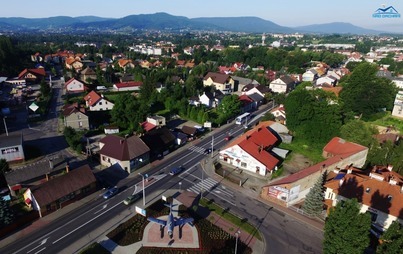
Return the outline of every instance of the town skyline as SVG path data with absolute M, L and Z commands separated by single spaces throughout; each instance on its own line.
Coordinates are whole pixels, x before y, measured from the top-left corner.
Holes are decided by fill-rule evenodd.
M 373 15 L 379 8 L 385 8 L 391 6 L 399 13 L 403 10 L 403 4 L 398 2 L 396 3 L 371 2 L 360 0 L 352 2 L 345 0 L 341 0 L 335 5 L 328 3 L 323 3 L 319 4 L 302 2 L 293 0 L 285 2 L 276 2 L 272 1 L 262 2 L 256 0 L 248 1 L 246 5 L 241 3 L 230 5 L 225 2 L 220 2 L 208 0 L 198 4 L 192 5 L 182 0 L 178 0 L 174 3 L 160 0 L 152 0 L 140 5 L 128 0 L 121 0 L 118 4 L 115 2 L 106 2 L 100 5 L 98 1 L 90 0 L 84 2 L 75 0 L 58 3 L 55 8 L 54 3 L 49 0 L 42 1 L 40 5 L 31 1 L 23 0 L 16 2 L 5 2 L 0 12 L 0 17 L 45 18 L 59 16 L 68 16 L 72 17 L 87 16 L 94 16 L 106 18 L 120 18 L 131 15 L 148 14 L 163 12 L 176 16 L 183 16 L 189 18 L 212 17 L 240 17 L 251 16 L 261 18 L 265 20 L 270 21 L 282 26 L 292 27 L 339 22 L 351 23 L 351 24 L 365 28 L 390 32 L 403 32 L 403 22 L 401 17 L 391 18 L 374 18 Z

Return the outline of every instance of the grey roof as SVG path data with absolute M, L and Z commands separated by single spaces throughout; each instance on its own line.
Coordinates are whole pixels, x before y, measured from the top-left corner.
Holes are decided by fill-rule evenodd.
M 253 80 L 248 78 L 246 78 L 235 76 L 231 76 L 232 79 L 239 82 L 239 84 L 247 85 L 248 84 L 253 83 Z
M 0 148 L 7 147 L 22 145 L 22 133 L 13 133 L 8 136 L 4 135 L 0 137 Z
M 287 85 L 295 83 L 294 79 L 293 79 L 289 76 L 287 75 L 280 78 L 286 85 Z
M 16 184 L 26 184 L 35 182 L 44 178 L 46 174 L 50 174 L 50 175 L 58 173 L 65 169 L 67 164 L 63 157 L 54 157 L 52 159 L 53 169 L 50 164 L 49 159 L 43 159 L 37 162 L 18 168 L 14 169 L 11 171 L 5 174 L 6 179 L 9 186 L 12 186 Z
M 248 95 L 253 101 L 258 102 L 263 100 L 264 98 L 264 97 L 257 93 L 252 93 L 254 94 L 250 94 Z

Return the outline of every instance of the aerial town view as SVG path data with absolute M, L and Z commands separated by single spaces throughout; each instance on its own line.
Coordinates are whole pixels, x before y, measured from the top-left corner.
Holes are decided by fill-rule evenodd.
M 295 0 L 277 3 L 254 0 L 236 3 L 210 1 L 196 2 L 152 0 L 144 2 L 130 1 L 34 1 L 22 0 L 3 3 L 0 12 L 0 221 L 0 254 L 97 253 L 132 254 L 207 254 L 224 253 L 249 254 L 403 254 L 403 86 L 403 3 L 380 3 L 360 0 L 315 4 Z

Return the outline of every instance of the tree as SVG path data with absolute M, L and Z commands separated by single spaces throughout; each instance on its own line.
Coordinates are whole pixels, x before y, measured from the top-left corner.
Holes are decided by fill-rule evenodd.
M 0 173 L 3 174 L 11 170 L 10 169 L 8 162 L 4 159 L 0 159 Z
M 323 246 L 324 254 L 362 254 L 369 245 L 370 241 L 370 235 L 371 219 L 369 213 L 360 213 L 360 205 L 356 199 L 350 199 L 352 200 L 340 201 L 335 207 L 331 209 L 330 213 L 326 220 L 324 230 L 324 239 Z
M 218 112 L 222 117 L 227 119 L 237 115 L 240 111 L 241 103 L 238 96 L 236 95 L 228 95 L 223 98 L 217 109 Z
M 50 94 L 51 90 L 50 85 L 46 83 L 44 79 L 42 79 L 40 85 L 40 91 L 42 95 L 42 98 L 47 98 Z
M 1 196 L 0 201 L 0 224 L 1 226 L 8 225 L 13 222 L 14 218 L 14 215 L 11 209 L 10 208 L 9 201 L 4 200 Z
M 398 221 L 394 221 L 389 227 L 382 235 L 380 239 L 381 244 L 379 246 L 378 244 L 377 253 L 382 254 L 396 253 L 400 253 L 403 249 L 403 227 Z
M 302 209 L 308 214 L 314 216 L 318 216 L 322 213 L 323 209 L 323 205 L 324 193 L 323 185 L 326 177 L 326 172 L 324 172 L 317 180 L 313 187 L 311 188 L 306 197 Z
M 370 147 L 376 143 L 377 143 L 377 140 L 373 136 L 379 132 L 372 125 L 361 120 L 352 120 L 342 125 L 340 131 L 340 136 L 344 139 L 348 140 L 348 141 L 360 144 L 367 147 Z

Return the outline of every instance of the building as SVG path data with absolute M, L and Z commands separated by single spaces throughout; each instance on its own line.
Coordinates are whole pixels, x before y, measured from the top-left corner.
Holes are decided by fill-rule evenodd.
M 66 82 L 64 86 L 67 93 L 82 93 L 86 91 L 87 89 L 87 88 L 84 83 L 74 78 L 72 78 Z
M 134 81 L 130 82 L 123 82 L 114 84 L 113 87 L 115 91 L 139 91 L 141 86 L 143 85 L 143 82 L 139 81 Z
M 211 86 L 218 90 L 220 90 L 223 94 L 232 93 L 234 90 L 235 81 L 228 75 L 226 74 L 213 72 L 209 72 L 204 76 L 203 81 L 203 85 L 206 86 Z
M 306 195 L 317 180 L 324 172 L 329 172 L 337 169 L 344 168 L 349 165 L 354 165 L 361 168 L 365 163 L 368 152 L 368 148 L 355 143 L 348 142 L 338 137 L 334 137 L 323 149 L 323 156 L 325 160 L 295 173 L 273 182 L 262 188 L 261 197 L 271 201 L 288 207 L 304 199 Z
M 89 109 L 89 111 L 97 111 L 112 110 L 114 105 L 115 104 L 111 102 L 104 98 L 103 94 L 101 94 L 101 95 L 94 91 L 93 90 L 84 97 L 84 101 L 86 102 L 86 105 Z
M 0 137 L 0 148 L 1 150 L 0 159 L 5 159 L 8 163 L 21 162 L 25 160 L 25 157 L 23 147 L 23 137 L 22 133 L 16 133 L 8 135 L 4 135 Z
M 81 71 L 80 76 L 81 80 L 83 80 L 87 82 L 91 83 L 96 80 L 97 80 L 97 75 L 95 71 L 91 68 L 90 67 L 86 67 L 85 69 Z
M 141 138 L 146 145 L 150 148 L 150 156 L 153 158 L 159 158 L 163 156 L 165 156 L 175 149 L 176 145 L 176 139 L 174 134 L 165 126 L 157 128 L 156 128 L 149 131 L 144 134 Z
M 264 176 L 268 173 L 271 173 L 280 162 L 275 155 L 271 151 L 274 146 L 278 141 L 277 137 L 264 125 L 260 124 L 253 129 L 247 132 L 238 138 L 234 140 L 219 152 L 219 158 L 222 163 L 236 167 L 241 170 L 244 170 Z
M 82 198 L 96 190 L 96 179 L 89 165 L 85 165 L 73 170 L 69 171 L 67 167 L 66 174 L 53 178 L 39 185 L 28 188 L 24 193 L 24 202 L 30 207 L 39 212 L 39 216 L 42 217 L 46 215 L 62 208 L 73 202 Z
M 45 70 L 44 68 L 37 68 L 35 69 L 24 69 L 18 76 L 18 80 L 24 80 L 28 83 L 29 82 L 38 83 L 43 79 L 44 79 L 46 75 Z
M 112 135 L 108 135 L 99 141 L 100 152 L 99 150 L 101 165 L 108 167 L 115 165 L 119 165 L 120 168 L 129 173 L 149 163 L 149 157 L 150 149 L 140 138 L 136 136 L 132 136 L 128 138 L 123 138 L 118 136 Z
M 65 127 L 70 127 L 77 130 L 82 129 L 90 129 L 89 117 L 85 109 L 81 107 L 76 104 L 71 104 L 73 105 L 66 105 L 63 110 L 64 122 Z
M 276 93 L 287 93 L 294 89 L 296 84 L 295 80 L 289 76 L 287 75 L 286 75 L 271 82 L 269 86 L 272 91 Z
M 392 116 L 399 117 L 403 118 L 403 91 L 399 91 L 396 96 L 395 98 L 394 105 L 392 112 Z
M 351 166 L 344 169 L 333 171 L 334 177 L 325 183 L 325 203 L 329 209 L 334 206 L 339 202 L 348 199 L 356 198 L 361 205 L 361 213 L 370 213 L 373 226 L 381 231 L 386 230 L 391 224 L 395 220 L 403 224 L 403 194 L 403 177 L 399 174 L 393 171 L 393 166 L 389 165 L 387 166 L 375 166 L 371 169 L 366 171 Z

